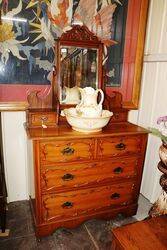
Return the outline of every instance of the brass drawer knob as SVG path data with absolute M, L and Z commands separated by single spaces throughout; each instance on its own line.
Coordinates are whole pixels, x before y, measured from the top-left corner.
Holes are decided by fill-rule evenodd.
M 123 150 L 127 147 L 126 146 L 124 143 L 120 143 L 116 145 L 115 144 L 115 148 L 119 150 Z
M 70 147 L 67 147 L 65 148 L 60 152 L 64 155 L 70 155 L 74 154 L 75 149 Z
M 118 167 L 116 168 L 112 171 L 116 174 L 121 174 L 123 172 L 123 168 L 122 167 Z
M 62 177 L 63 182 L 64 181 L 74 180 L 72 179 L 74 179 L 74 175 L 68 173 L 66 174 Z
M 68 208 L 66 209 L 73 207 L 73 203 L 68 201 L 62 204 L 63 209 L 64 208 Z
M 110 198 L 116 200 L 114 199 L 119 199 L 120 198 L 120 194 L 118 193 L 113 193 L 110 197 Z

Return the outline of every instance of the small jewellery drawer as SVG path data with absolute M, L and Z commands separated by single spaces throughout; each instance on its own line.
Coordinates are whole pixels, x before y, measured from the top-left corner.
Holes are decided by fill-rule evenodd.
M 41 112 L 37 113 L 37 112 L 32 113 L 34 112 L 29 112 L 28 115 L 29 122 L 29 126 L 35 127 L 39 127 L 39 126 L 41 127 L 42 125 L 51 126 L 55 126 L 57 123 L 57 116 L 55 112 Z
M 47 165 L 48 164 L 64 162 L 93 159 L 94 157 L 94 140 L 90 139 L 83 139 L 81 140 L 61 141 L 51 141 L 40 142 L 40 158 L 41 164 Z
M 138 136 L 127 136 L 129 137 L 124 136 L 122 137 L 114 137 L 99 139 L 98 142 L 97 158 L 106 157 L 120 156 L 132 154 L 137 153 L 141 151 L 141 138 Z
M 136 176 L 137 174 L 138 158 L 134 157 L 128 159 L 117 161 L 119 160 L 114 160 L 105 162 L 89 163 L 76 163 L 71 165 L 67 164 L 52 167 L 45 169 L 41 169 L 41 174 L 42 192 L 54 192 L 59 189 L 72 188 L 77 188 L 90 185 L 97 185 L 103 183 L 110 182 L 115 179 L 116 180 L 124 178 L 128 178 Z
M 43 221 L 51 221 L 57 219 L 73 217 L 82 215 L 86 215 L 92 213 L 112 208 L 119 206 L 124 206 L 133 202 L 134 194 L 134 189 L 135 187 L 133 183 L 123 182 L 125 183 L 107 186 L 103 186 L 94 188 L 78 190 L 64 193 L 53 194 L 43 195 L 42 198 L 42 207 Z

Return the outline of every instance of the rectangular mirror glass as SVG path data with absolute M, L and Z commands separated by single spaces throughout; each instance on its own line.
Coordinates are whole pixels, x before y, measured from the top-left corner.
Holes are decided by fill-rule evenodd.
M 60 84 L 61 102 L 63 104 L 78 104 L 80 101 L 80 95 L 78 87 L 79 88 L 83 88 L 89 86 L 93 87 L 95 89 L 99 88 L 98 87 L 98 50 L 95 48 L 86 48 L 70 46 L 61 46 L 60 49 L 60 80 L 61 86 Z

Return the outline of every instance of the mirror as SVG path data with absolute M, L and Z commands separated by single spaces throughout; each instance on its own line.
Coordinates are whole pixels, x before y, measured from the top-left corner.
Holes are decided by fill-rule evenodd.
M 83 88 L 89 86 L 93 87 L 95 89 L 99 88 L 98 87 L 98 70 L 97 72 L 98 64 L 98 50 L 95 48 L 86 48 L 70 46 L 61 46 L 60 49 L 60 58 L 61 64 L 60 71 L 61 93 L 61 103 L 68 104 L 78 104 L 80 101 L 80 93 L 78 88 Z
M 57 42 L 57 80 L 56 93 L 59 99 L 61 105 L 75 105 L 79 103 L 81 98 L 79 88 L 83 88 L 89 86 L 97 89 L 102 87 L 102 44 L 94 34 L 88 30 L 88 28 L 84 26 L 74 25 L 72 29 L 62 34 L 61 38 Z

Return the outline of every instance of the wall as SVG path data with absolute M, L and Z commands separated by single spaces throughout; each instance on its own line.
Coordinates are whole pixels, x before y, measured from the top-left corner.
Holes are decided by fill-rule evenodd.
M 130 111 L 129 120 L 135 123 L 143 126 L 147 128 L 156 126 L 156 118 L 167 113 L 167 100 L 166 96 L 167 90 L 167 32 L 167 1 L 163 0 L 151 0 L 150 5 L 145 52 L 143 73 L 140 106 L 138 111 Z M 25 120 L 25 112 L 2 112 L 5 159 L 5 163 L 9 201 L 25 199 L 28 197 L 27 190 L 27 163 L 26 140 L 25 132 L 23 127 L 23 123 Z M 159 178 L 160 174 L 156 167 L 159 160 L 158 154 L 158 150 L 160 143 L 159 139 L 150 135 L 149 138 L 143 177 L 141 192 L 143 194 L 152 202 L 154 202 L 160 193 Z
M 7 186 L 8 196 L 8 201 L 12 201 L 28 199 L 28 191 L 27 168 L 27 141 L 25 131 L 23 125 L 25 121 L 25 112 L 2 112 L 2 121 L 3 143 L 4 156 L 5 168 Z
M 146 128 L 151 127 L 157 127 L 156 121 L 159 116 L 167 115 L 167 100 L 166 96 L 167 90 L 167 25 L 167 1 L 163 0 L 151 0 L 150 3 L 146 42 L 145 51 L 143 72 L 142 85 L 139 110 L 137 111 L 132 111 L 129 118 L 136 123 Z M 157 169 L 157 164 L 159 160 L 158 153 L 159 146 L 161 143 L 160 139 L 159 139 L 154 136 L 150 135 L 149 137 L 146 157 L 141 192 L 144 195 L 152 202 L 154 202 L 159 194 L 161 189 L 160 190 L 159 179 L 160 173 Z

